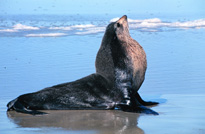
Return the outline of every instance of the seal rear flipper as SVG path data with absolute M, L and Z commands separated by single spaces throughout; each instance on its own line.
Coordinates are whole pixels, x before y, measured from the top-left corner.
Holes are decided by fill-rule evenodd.
M 7 106 L 8 107 L 7 111 L 14 110 L 13 106 L 14 104 L 17 100 L 17 98 L 13 100 L 8 103 Z
M 24 106 L 19 100 L 18 102 L 18 98 L 16 99 L 15 99 L 8 103 L 7 106 L 8 107 L 7 111 L 14 110 L 18 112 L 29 114 L 36 115 L 40 115 L 47 114 L 47 113 L 34 110 L 29 109 Z
M 138 106 L 134 107 L 127 105 L 122 104 L 118 104 L 117 107 L 121 110 L 126 112 L 141 113 L 147 114 L 160 115 L 158 113 L 144 106 Z

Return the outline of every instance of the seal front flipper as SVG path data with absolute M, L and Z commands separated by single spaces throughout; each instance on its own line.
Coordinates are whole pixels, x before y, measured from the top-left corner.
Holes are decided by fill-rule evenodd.
M 136 93 L 135 96 L 138 102 L 143 105 L 146 106 L 150 106 L 160 104 L 158 102 L 146 101 L 143 100 L 139 94 L 140 93 Z
M 8 109 L 6 110 L 9 111 L 14 110 L 18 112 L 30 114 L 35 115 L 39 115 L 48 114 L 46 113 L 34 110 L 29 109 L 24 106 L 18 99 L 17 97 L 16 99 L 15 99 L 11 101 L 7 104 Z

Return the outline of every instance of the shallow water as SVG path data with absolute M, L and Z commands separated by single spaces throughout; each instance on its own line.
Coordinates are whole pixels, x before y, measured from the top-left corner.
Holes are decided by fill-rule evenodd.
M 205 54 L 205 40 L 204 42 L 205 32 L 204 25 L 197 26 L 196 20 L 203 19 L 194 17 L 180 21 L 169 16 L 164 18 L 159 18 L 163 23 L 168 22 L 170 26 L 174 23 L 188 23 L 189 27 L 165 27 L 161 24 L 156 26 L 159 22 L 146 24 L 144 27 L 131 27 L 131 36 L 139 42 L 146 51 L 148 63 L 148 69 L 146 73 L 146 79 L 139 92 L 145 100 L 151 100 L 160 102 L 160 105 L 151 108 L 160 114 L 155 116 L 133 113 L 129 113 L 118 111 L 45 111 L 50 114 L 42 116 L 34 116 L 13 112 L 6 113 L 6 104 L 12 99 L 22 94 L 36 91 L 46 87 L 78 79 L 95 72 L 95 57 L 100 45 L 103 34 L 103 30 L 109 21 L 120 16 L 87 16 L 80 19 L 76 16 L 70 21 L 63 20 L 64 16 L 43 16 L 20 16 L 8 17 L 2 16 L 2 20 L 0 32 L 0 48 L 1 52 L 0 61 L 0 118 L 0 133 L 14 133 L 18 134 L 33 133 L 70 133 L 75 134 L 86 133 L 90 134 L 105 133 L 131 133 L 150 134 L 154 133 L 163 134 L 182 133 L 186 134 L 205 133 L 204 108 L 205 98 L 205 64 L 204 60 Z M 147 18 L 132 16 L 129 19 L 136 20 L 141 20 L 145 23 Z M 71 30 L 66 30 L 62 28 L 68 29 L 72 26 L 76 27 Z M 93 32 L 92 25 L 96 28 Z M 139 23 L 132 23 L 133 26 Z M 55 26 L 55 29 L 48 29 Z M 193 25 L 190 26 L 189 20 Z

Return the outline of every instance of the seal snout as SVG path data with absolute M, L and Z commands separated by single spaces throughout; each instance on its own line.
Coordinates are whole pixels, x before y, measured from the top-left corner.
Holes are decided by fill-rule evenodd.
M 125 15 L 120 18 L 121 19 L 127 20 L 127 15 Z
M 127 21 L 127 15 L 125 15 L 121 17 L 117 22 L 122 24 L 124 21 Z

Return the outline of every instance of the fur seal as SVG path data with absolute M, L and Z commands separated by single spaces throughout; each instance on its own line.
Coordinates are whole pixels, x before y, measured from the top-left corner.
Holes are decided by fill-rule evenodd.
M 145 77 L 145 73 L 147 66 L 146 55 L 142 47 L 135 40 L 130 37 L 127 19 L 126 14 L 117 21 L 110 23 L 107 27 L 99 50 L 96 59 L 96 73 L 90 75 L 75 81 L 61 84 L 46 88 L 36 92 L 22 95 L 11 101 L 7 104 L 8 110 L 14 110 L 18 112 L 26 113 L 35 115 L 36 114 L 43 114 L 45 113 L 36 110 L 58 110 L 91 109 L 100 110 L 113 109 L 117 108 L 123 111 L 131 112 L 152 114 L 157 115 L 158 113 L 144 106 L 151 105 L 159 104 L 156 102 L 145 102 L 140 96 L 137 91 L 138 91 L 143 82 Z
M 97 54 L 95 65 L 96 65 L 96 72 L 102 76 L 107 79 L 107 80 L 114 90 L 119 90 L 122 94 L 121 98 L 120 107 L 122 109 L 125 111 L 140 112 L 158 114 L 143 106 L 155 105 L 159 103 L 155 102 L 145 102 L 140 96 L 137 92 L 141 86 L 145 78 L 145 74 L 147 67 L 146 53 L 145 52 L 140 44 L 130 36 L 128 23 L 126 14 L 117 21 L 109 24 L 106 29 L 100 48 Z M 137 109 L 133 108 L 137 106 Z

